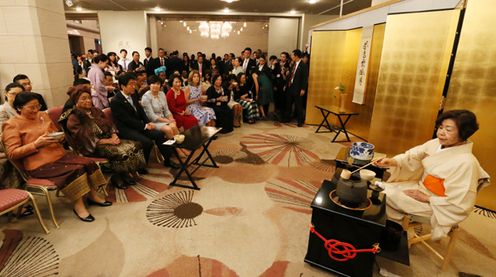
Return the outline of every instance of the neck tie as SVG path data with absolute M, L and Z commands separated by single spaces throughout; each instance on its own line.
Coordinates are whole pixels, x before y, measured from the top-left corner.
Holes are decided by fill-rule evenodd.
M 163 58 L 160 58 L 160 65 L 163 66 L 164 65 Z
M 131 96 L 128 96 L 126 97 L 128 101 L 131 105 L 136 112 L 136 107 L 135 107 L 132 99 Z
M 290 82 L 290 86 L 291 84 L 292 86 L 294 77 L 298 64 L 295 64 L 291 75 Z

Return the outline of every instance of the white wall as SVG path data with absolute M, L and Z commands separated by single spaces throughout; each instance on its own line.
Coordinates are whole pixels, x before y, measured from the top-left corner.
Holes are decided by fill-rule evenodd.
M 299 18 L 270 18 L 269 23 L 268 50 L 268 55 L 274 55 L 279 56 L 280 53 L 284 51 L 290 52 L 298 47 L 298 39 L 300 20 Z
M 98 11 L 98 18 L 102 43 L 102 48 L 104 53 L 112 51 L 119 53 L 120 49 L 125 48 L 128 52 L 128 57 L 130 57 L 132 51 L 138 51 L 141 57 L 144 57 L 144 48 L 147 47 L 147 25 L 146 16 L 144 11 Z
M 100 39 L 100 32 L 97 20 L 82 20 L 81 23 L 74 20 L 66 20 L 67 28 L 68 33 L 72 35 L 77 35 L 82 37 L 84 45 L 83 53 L 87 52 L 90 49 L 95 49 L 95 39 Z
M 305 14 L 303 18 L 303 25 L 302 38 L 302 42 L 300 46 L 301 49 L 305 49 L 306 46 L 310 44 L 310 39 L 309 32 L 312 27 L 318 24 L 338 17 L 338 15 L 319 15 Z
M 247 27 L 238 35 L 234 32 L 227 38 L 221 38 L 217 40 L 201 37 L 198 31 L 198 21 L 186 22 L 194 32 L 190 35 L 179 21 L 166 21 L 166 28 L 157 23 L 157 31 L 158 47 L 164 48 L 169 53 L 177 49 L 181 53 L 186 52 L 190 54 L 195 54 L 199 51 L 206 53 L 209 57 L 212 52 L 221 55 L 232 52 L 238 56 L 245 47 L 250 47 L 254 50 L 259 49 L 266 52 L 268 48 L 268 36 L 267 29 L 261 29 L 266 22 L 247 22 Z M 238 22 L 233 25 L 233 30 L 237 30 L 242 27 L 243 22 Z M 153 48 L 154 56 L 156 56 L 156 50 Z

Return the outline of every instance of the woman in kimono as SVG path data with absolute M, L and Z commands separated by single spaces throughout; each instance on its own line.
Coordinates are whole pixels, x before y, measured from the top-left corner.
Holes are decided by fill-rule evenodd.
M 390 168 L 391 176 L 384 185 L 387 198 L 387 215 L 390 220 L 401 222 L 406 214 L 430 218 L 432 230 L 432 239 L 436 240 L 446 236 L 454 225 L 464 220 L 470 213 L 474 206 L 480 179 L 488 180 L 489 176 L 480 166 L 478 161 L 472 153 L 473 143 L 467 140 L 478 128 L 476 117 L 472 112 L 465 110 L 454 110 L 443 113 L 437 120 L 437 138 L 415 147 L 404 153 L 391 158 L 385 158 L 375 162 L 378 166 Z
M 66 129 L 68 133 L 67 139 L 72 147 L 84 156 L 106 158 L 110 169 L 114 173 L 112 176 L 112 182 L 117 188 L 124 189 L 129 185 L 133 185 L 137 183 L 129 174 L 145 168 L 146 166 L 144 155 L 141 145 L 134 141 L 126 140 L 122 140 L 118 137 L 116 128 L 106 117 L 105 119 L 103 112 L 93 106 L 91 100 L 91 91 L 86 85 L 78 85 L 70 89 L 69 92 L 72 102 L 76 104 L 73 108 L 62 114 L 61 119 L 62 121 L 66 120 Z
M 12 160 L 18 160 L 31 177 L 51 180 L 61 190 L 64 195 L 74 202 L 74 212 L 80 220 L 91 223 L 94 219 L 85 206 L 83 199 L 88 193 L 88 203 L 102 206 L 108 206 L 113 205 L 97 194 L 97 188 L 106 184 L 105 178 L 97 165 L 89 159 L 76 155 L 71 152 L 66 152 L 61 143 L 63 139 L 49 134 L 59 131 L 46 112 L 40 112 L 40 105 L 35 94 L 28 92 L 20 92 L 14 100 L 14 107 L 20 115 L 5 122 L 3 126 L 3 141 L 8 157 Z

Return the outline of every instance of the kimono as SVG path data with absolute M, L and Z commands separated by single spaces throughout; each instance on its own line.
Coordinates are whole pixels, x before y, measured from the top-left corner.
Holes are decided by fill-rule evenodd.
M 386 210 L 388 218 L 394 221 L 401 221 L 406 214 L 429 217 L 432 230 L 432 240 L 437 240 L 447 235 L 453 226 L 467 218 L 475 205 L 476 195 L 482 180 L 489 181 L 489 176 L 480 166 L 478 161 L 472 153 L 473 142 L 468 142 L 462 145 L 442 149 L 438 139 L 436 138 L 394 157 L 399 165 L 390 169 L 391 176 L 384 185 L 387 198 L 387 205 Z M 404 193 L 407 189 L 417 189 L 430 196 L 429 203 L 420 202 Z

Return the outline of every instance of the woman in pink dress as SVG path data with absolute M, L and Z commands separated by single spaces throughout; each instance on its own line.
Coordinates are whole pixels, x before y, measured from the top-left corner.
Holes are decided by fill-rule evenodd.
M 178 76 L 174 76 L 172 86 L 172 88 L 168 91 L 166 96 L 169 109 L 172 113 L 175 120 L 178 128 L 182 127 L 186 130 L 198 125 L 198 121 L 191 113 L 187 108 L 187 102 L 185 97 L 185 93 L 181 89 L 182 79 Z

